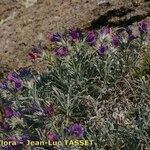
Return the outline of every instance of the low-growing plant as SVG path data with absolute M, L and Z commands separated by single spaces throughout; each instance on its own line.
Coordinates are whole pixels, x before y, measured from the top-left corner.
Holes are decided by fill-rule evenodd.
M 41 47 L 33 47 L 28 54 L 30 60 L 35 63 L 39 60 L 49 61 L 48 72 L 40 74 L 35 74 L 28 68 L 23 68 L 10 72 L 5 78 L 1 80 L 0 87 L 1 91 L 0 114 L 0 138 L 7 140 L 15 140 L 18 146 L 8 146 L 3 148 L 11 149 L 18 148 L 25 149 L 29 148 L 26 144 L 27 140 L 40 141 L 61 141 L 75 139 L 95 140 L 93 145 L 82 147 L 78 145 L 56 145 L 52 146 L 44 145 L 42 149 L 72 149 L 103 150 L 108 149 L 117 150 L 133 150 L 146 149 L 150 148 L 150 93 L 149 74 L 150 66 L 149 44 L 147 40 L 148 34 L 148 23 L 142 20 L 139 24 L 139 35 L 135 35 L 130 28 L 120 29 L 114 32 L 110 27 L 104 27 L 97 31 L 89 31 L 86 33 L 82 33 L 78 30 L 70 29 L 65 35 L 49 33 L 48 38 L 55 46 L 54 50 L 50 53 L 43 51 Z M 31 149 L 36 149 L 36 146 L 30 146 Z

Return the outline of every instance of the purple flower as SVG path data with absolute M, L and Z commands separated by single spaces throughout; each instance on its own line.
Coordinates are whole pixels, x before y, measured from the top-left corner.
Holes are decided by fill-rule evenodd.
M 55 111 L 55 107 L 53 103 L 50 103 L 44 110 L 45 114 L 49 115 L 47 116 L 52 116 L 53 115 Z
M 59 57 L 63 57 L 67 55 L 68 51 L 67 48 L 63 47 L 58 47 L 60 48 L 56 48 L 54 54 L 55 52 L 55 55 Z
M 11 128 L 7 122 L 0 122 L 0 127 L 2 130 L 6 130 L 7 131 L 11 130 Z
M 57 134 L 53 132 L 49 132 L 47 138 L 49 139 L 47 140 L 53 142 L 54 141 L 58 141 L 59 137 L 58 134 Z
M 37 53 L 29 52 L 28 54 L 29 58 L 33 63 L 38 57 Z
M 13 146 L 9 145 L 4 147 L 3 146 L 2 150 L 15 150 L 15 148 Z
M 141 34 L 149 32 L 148 31 L 148 22 L 144 20 L 143 20 L 137 24 L 139 25 L 139 30 Z
M 24 145 L 25 144 L 26 146 L 27 142 L 28 138 L 29 140 L 29 136 L 26 134 L 22 136 L 21 141 L 21 143 L 22 141 Z
M 115 48 L 119 46 L 120 44 L 120 42 L 119 37 L 115 36 L 113 36 L 112 39 L 112 43 Z
M 10 107 L 8 107 L 4 109 L 4 114 L 5 118 L 11 118 L 14 114 L 14 112 L 12 108 Z
M 42 51 L 43 50 L 39 47 L 37 47 L 33 45 L 32 49 L 30 50 L 34 53 L 41 53 Z
M 0 82 L 0 89 L 5 89 L 3 90 L 7 89 L 7 84 L 4 82 Z
M 105 52 L 107 48 L 106 46 L 102 45 L 101 45 L 97 51 L 98 55 L 103 55 Z
M 68 127 L 67 131 L 72 135 L 76 137 L 82 137 L 84 133 L 84 129 L 82 125 L 80 124 L 76 124 L 78 123 L 74 124 L 73 124 L 69 127 Z
M 137 37 L 132 34 L 131 34 L 129 35 L 128 36 L 128 41 L 132 41 L 137 38 Z
M 8 139 L 8 141 L 15 141 L 17 145 L 20 144 L 20 138 L 18 136 L 14 135 L 15 136 L 10 136 Z
M 102 27 L 100 31 L 100 35 L 108 35 L 106 34 L 112 35 L 112 29 L 110 27 L 104 26 L 106 27 Z
M 20 79 L 18 74 L 15 72 L 10 72 L 7 77 L 7 78 L 13 85 L 14 91 L 16 92 L 22 89 L 23 85 L 23 83 L 21 79 Z
M 51 33 L 48 33 L 48 39 L 52 42 L 60 42 L 61 40 L 61 35 L 58 33 L 53 33 L 55 34 Z
M 19 77 L 24 78 L 22 77 L 26 77 L 30 75 L 30 70 L 29 69 L 25 67 L 26 68 L 20 68 L 18 72 L 19 73 Z
M 95 45 L 96 41 L 96 36 L 94 32 L 93 31 L 89 31 L 86 36 L 86 39 L 87 43 L 91 46 Z
M 15 78 L 18 78 L 18 74 L 15 72 L 10 72 L 7 77 L 8 80 L 12 82 L 17 79 Z
M 69 37 L 70 41 L 75 42 L 79 39 L 80 36 L 78 31 L 76 30 L 78 29 L 69 29 Z
M 137 36 L 133 35 L 133 34 L 132 30 L 128 27 L 127 26 L 126 31 L 128 34 L 128 41 L 131 41 L 137 38 Z
M 16 79 L 12 82 L 13 84 L 15 93 L 16 92 L 17 92 L 23 88 L 23 83 L 21 79 Z

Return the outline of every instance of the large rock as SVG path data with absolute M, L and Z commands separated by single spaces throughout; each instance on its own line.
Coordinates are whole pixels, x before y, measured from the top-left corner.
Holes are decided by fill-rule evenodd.
M 19 67 L 24 65 L 28 65 L 26 55 L 26 53 L 32 45 L 41 42 L 47 46 L 49 43 L 47 39 L 47 32 L 50 31 L 56 32 L 57 31 L 63 32 L 66 28 L 75 27 L 83 29 L 96 29 L 103 25 L 110 25 L 114 26 L 127 25 L 139 21 L 144 18 L 150 15 L 150 0 L 1 0 L 0 3 L 0 66 L 7 64 L 11 67 Z

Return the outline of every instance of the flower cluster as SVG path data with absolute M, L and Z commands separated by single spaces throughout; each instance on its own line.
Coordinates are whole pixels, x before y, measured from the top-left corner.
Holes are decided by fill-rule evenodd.
M 87 32 L 86 38 L 86 42 L 91 46 L 95 45 L 96 43 L 96 36 L 94 32 L 95 31 L 91 31 Z
M 54 115 L 55 109 L 55 105 L 52 103 L 49 104 L 49 105 L 44 108 L 44 111 L 46 115 L 50 116 Z
M 22 89 L 23 87 L 23 82 L 22 81 L 16 72 L 10 72 L 7 77 L 8 81 L 10 81 L 13 85 L 14 92 L 15 90 L 16 92 Z
M 139 23 L 139 30 L 141 34 L 149 32 L 148 31 L 148 22 L 144 20 L 140 22 Z
M 61 40 L 61 35 L 58 33 L 52 34 L 54 33 L 48 33 L 48 39 L 52 42 L 60 42 Z
M 49 141 L 53 142 L 54 141 L 58 141 L 59 139 L 59 138 L 58 134 L 53 132 L 49 132 L 47 137 Z
M 124 149 L 139 149 L 142 147 L 146 149 L 149 141 L 148 133 L 149 99 L 149 51 L 148 43 L 150 43 L 148 32 L 148 22 L 144 20 L 138 23 L 139 33 L 135 33 L 130 27 L 118 29 L 114 32 L 113 29 L 107 26 L 95 31 L 89 31 L 82 33 L 77 29 L 73 28 L 69 29 L 65 34 L 48 32 L 48 39 L 54 47 L 51 53 L 45 53 L 49 59 L 51 55 L 55 57 L 56 63 L 48 67 L 48 72 L 39 74 L 34 74 L 29 67 L 23 67 L 17 70 L 9 72 L 0 82 L 0 137 L 10 141 L 16 141 L 17 146 L 7 146 L 3 149 L 20 149 L 26 149 L 27 140 L 47 140 L 51 142 L 60 141 L 66 139 L 85 140 L 90 139 L 98 142 L 92 149 L 114 149 L 122 147 Z M 44 61 L 45 57 L 42 57 L 43 49 L 41 45 L 37 46 L 33 45 L 28 54 L 29 60 L 35 63 L 35 60 L 39 58 Z M 30 149 L 37 149 L 34 146 Z M 44 146 L 48 149 L 50 147 Z M 73 148 L 79 148 L 75 146 Z
M 38 58 L 40 58 L 40 54 L 42 53 L 42 48 L 40 44 L 37 46 L 33 45 L 32 49 L 29 51 L 28 55 L 29 59 L 33 62 Z
M 69 29 L 68 37 L 70 41 L 74 42 L 78 42 L 76 41 L 79 40 L 80 36 L 79 31 L 75 29 Z
M 126 42 L 126 44 L 131 42 L 138 38 L 138 36 L 134 34 L 133 33 L 133 32 L 129 27 L 123 30 L 127 33 L 127 39 L 125 33 L 121 32 L 119 35 L 114 33 L 111 27 L 106 26 L 106 27 L 101 28 L 98 32 L 94 31 L 88 31 L 85 35 L 85 39 L 83 36 L 83 39 L 88 45 L 97 49 L 97 54 L 100 56 L 104 55 L 108 49 L 113 49 L 111 48 L 117 49 L 115 48 L 121 47 L 124 42 Z M 73 28 L 71 30 L 70 28 L 65 38 L 64 35 L 60 35 L 59 33 L 53 33 L 55 34 L 50 33 L 49 32 L 48 37 L 51 42 L 56 42 L 54 43 L 58 44 L 58 47 L 54 49 L 54 54 L 59 57 L 64 57 L 68 55 L 69 53 L 69 49 L 67 48 L 71 47 L 67 45 L 68 41 L 75 43 L 80 40 L 83 35 L 81 37 L 81 33 L 77 30 Z M 139 22 L 139 31 L 141 34 L 149 32 L 148 31 L 148 22 L 144 20 L 144 21 Z M 67 36 L 68 40 L 66 43 L 65 40 Z M 108 44 L 109 42 L 109 46 Z
M 63 57 L 67 55 L 68 51 L 66 47 L 58 47 L 60 48 L 56 48 L 54 51 L 54 54 L 59 57 Z
M 65 128 L 66 131 L 71 135 L 75 137 L 81 138 L 82 137 L 83 137 L 85 130 L 84 132 L 84 127 L 80 124 L 76 123 L 71 125 L 70 126 Z

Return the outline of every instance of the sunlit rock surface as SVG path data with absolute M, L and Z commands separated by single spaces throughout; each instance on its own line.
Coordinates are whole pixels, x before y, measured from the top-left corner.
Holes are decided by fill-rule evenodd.
M 97 29 L 103 25 L 119 26 L 131 24 L 135 22 L 139 21 L 148 16 L 150 16 L 150 0 L 1 0 L 0 3 L 0 66 L 7 64 L 11 67 L 19 67 L 29 63 L 27 60 L 26 54 L 30 47 L 34 44 L 41 42 L 46 46 L 50 45 L 47 39 L 47 31 L 58 31 L 63 32 L 66 28 L 75 27 L 83 29 Z

